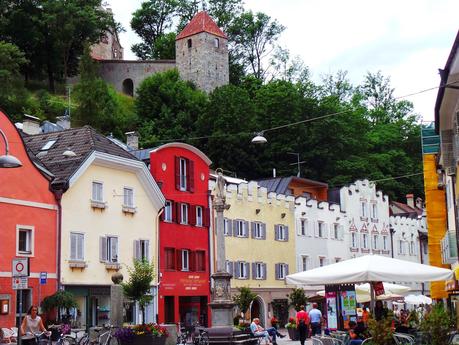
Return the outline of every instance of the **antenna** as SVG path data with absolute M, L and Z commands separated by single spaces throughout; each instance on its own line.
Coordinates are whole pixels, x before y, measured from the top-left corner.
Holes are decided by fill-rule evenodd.
M 292 163 L 289 165 L 297 165 L 297 177 L 301 177 L 301 174 L 300 165 L 306 163 L 306 161 L 300 161 L 300 155 L 299 153 L 289 152 L 286 154 L 295 155 L 297 157 L 297 161 L 296 163 Z

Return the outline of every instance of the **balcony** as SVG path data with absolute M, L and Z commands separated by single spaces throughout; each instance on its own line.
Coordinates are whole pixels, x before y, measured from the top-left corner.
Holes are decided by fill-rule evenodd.
M 74 260 L 69 260 L 69 268 L 74 269 L 78 269 L 82 270 L 86 268 L 87 266 L 86 261 Z
M 92 200 L 91 198 L 91 207 L 94 209 L 103 209 L 107 208 L 107 202 L 103 201 Z
M 457 261 L 458 260 L 457 245 L 457 239 L 455 230 L 448 230 L 445 234 L 445 235 L 441 241 L 441 245 L 442 261 L 443 264 L 451 264 Z
M 126 214 L 135 214 L 137 211 L 137 207 L 133 206 L 122 205 L 122 212 Z

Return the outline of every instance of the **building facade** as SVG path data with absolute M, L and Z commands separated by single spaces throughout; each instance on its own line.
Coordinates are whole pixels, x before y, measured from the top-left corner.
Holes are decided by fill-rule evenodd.
M 22 166 L 18 168 L 0 168 L 0 217 L 1 221 L 0 242 L 0 251 L 2 258 L 0 262 L 0 326 L 9 328 L 17 325 L 19 314 L 18 298 L 16 292 L 12 288 L 12 259 L 17 258 L 28 258 L 30 271 L 27 288 L 23 290 L 22 313 L 26 312 L 31 305 L 39 305 L 44 298 L 54 293 L 58 287 L 57 281 L 58 265 L 57 259 L 58 205 L 54 195 L 50 190 L 51 174 L 28 155 L 26 148 L 20 134 L 14 125 L 4 113 L 0 111 L 0 129 L 5 133 L 6 139 L 9 144 L 9 153 L 17 158 L 22 162 Z M 47 279 L 44 284 L 40 284 L 40 276 L 41 272 L 46 273 Z M 2 156 L 5 151 L 5 143 L 0 139 L 0 150 Z
M 159 291 L 158 295 L 159 317 L 159 323 L 175 323 L 180 322 L 188 327 L 198 322 L 202 325 L 210 326 L 210 309 L 207 305 L 210 301 L 210 258 L 209 253 L 210 243 L 209 236 L 210 218 L 208 184 L 210 159 L 195 147 L 182 143 L 169 143 L 154 149 L 150 153 L 150 170 L 152 175 L 159 184 L 166 199 L 164 211 L 161 218 L 159 236 Z
M 293 287 L 285 285 L 285 277 L 296 270 L 295 255 L 295 238 L 294 197 L 272 192 L 268 193 L 267 189 L 259 186 L 255 180 L 248 183 L 226 184 L 226 203 L 231 207 L 224 211 L 226 258 L 227 271 L 233 275 L 231 282 L 232 295 L 238 293 L 237 288 L 248 286 L 257 295 L 250 308 L 250 318 L 259 317 L 264 325 L 268 325 L 268 319 L 275 314 L 282 325 L 288 321 L 288 295 Z M 214 181 L 211 181 L 210 188 L 213 191 Z
M 144 164 L 105 137 L 97 133 L 89 125 L 85 127 L 27 137 L 26 141 L 29 148 L 54 175 L 52 186 L 53 190 L 61 195 L 60 204 L 62 217 L 60 222 L 61 242 L 59 261 L 60 267 L 60 282 L 65 290 L 72 292 L 77 298 L 79 306 L 75 321 L 82 327 L 101 325 L 110 321 L 110 288 L 112 275 L 116 272 L 122 273 L 125 280 L 129 279 L 128 266 L 133 267 L 133 259 L 145 259 L 157 266 L 157 237 L 159 212 L 164 205 L 164 199 L 158 187 Z M 141 317 L 138 308 L 134 305 L 130 305 L 126 314 L 128 322 L 141 322 Z M 158 306 L 152 304 L 147 307 L 145 321 L 150 322 L 154 321 Z M 151 293 L 156 294 L 157 281 L 153 281 Z

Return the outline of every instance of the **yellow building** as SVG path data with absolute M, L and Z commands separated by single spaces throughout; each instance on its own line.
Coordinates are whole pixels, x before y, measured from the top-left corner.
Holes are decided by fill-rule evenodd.
M 266 188 L 260 187 L 257 182 L 248 182 L 250 183 L 226 184 L 226 201 L 231 207 L 224 212 L 226 259 L 227 271 L 233 275 L 231 282 L 232 294 L 238 294 L 238 287 L 248 286 L 258 295 L 251 307 L 251 318 L 259 317 L 264 325 L 269 325 L 269 318 L 275 315 L 280 319 L 281 324 L 288 321 L 288 295 L 293 287 L 285 285 L 285 276 L 295 272 L 295 258 L 294 197 L 273 193 L 268 193 Z
M 61 205 L 59 277 L 61 285 L 67 290 L 76 295 L 79 303 L 78 312 L 74 317 L 76 322 L 83 327 L 108 323 L 110 319 L 110 288 L 112 275 L 116 272 L 122 273 L 125 281 L 129 278 L 126 267 L 132 266 L 134 258 L 152 260 L 157 268 L 157 236 L 159 212 L 164 205 L 164 197 L 144 164 L 105 137 L 97 133 L 90 127 L 79 128 L 28 137 L 28 145 L 34 153 L 55 176 L 52 185 L 53 190 L 62 190 Z M 153 321 L 156 314 L 156 304 L 147 307 L 146 321 Z M 127 321 L 139 321 L 138 313 L 134 305 L 127 315 Z M 151 288 L 155 295 L 156 280 Z

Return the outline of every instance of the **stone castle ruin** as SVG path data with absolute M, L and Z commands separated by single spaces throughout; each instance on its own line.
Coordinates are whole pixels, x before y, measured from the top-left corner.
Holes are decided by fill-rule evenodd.
M 182 79 L 192 81 L 200 89 L 208 93 L 218 87 L 229 83 L 228 40 L 226 35 L 205 11 L 197 13 L 182 31 L 176 36 L 176 60 L 153 60 L 149 61 L 135 60 L 123 60 L 123 49 L 116 34 L 108 33 L 102 37 L 100 42 L 92 47 L 92 56 L 99 64 L 99 72 L 102 79 L 114 86 L 116 90 L 134 97 L 137 88 L 144 79 L 156 73 L 165 71 L 170 69 L 177 68 Z

